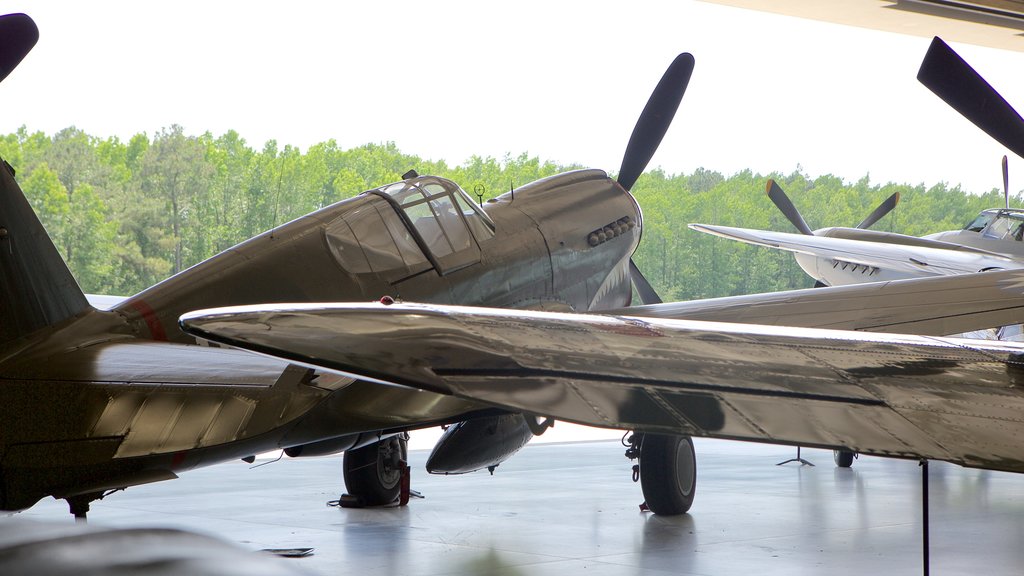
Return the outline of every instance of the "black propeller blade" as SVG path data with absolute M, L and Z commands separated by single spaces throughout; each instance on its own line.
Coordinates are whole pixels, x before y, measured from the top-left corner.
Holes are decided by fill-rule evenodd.
M 690 53 L 684 53 L 677 56 L 666 71 L 652 93 L 634 128 L 626 148 L 617 181 L 625 190 L 630 190 L 647 166 L 660 144 L 672 121 L 687 87 L 696 61 Z M 630 276 L 643 304 L 658 304 L 663 302 L 632 259 L 630 259 Z
M 1024 159 L 1024 120 L 1001 95 L 939 37 L 934 37 L 917 76 L 918 80 L 948 104 L 985 132 Z
M 769 179 L 766 187 L 768 196 L 772 201 L 794 226 L 804 235 L 815 235 L 786 194 L 773 179 Z M 884 201 L 856 227 L 862 229 L 867 229 L 895 208 L 899 201 L 899 194 L 897 191 Z
M 899 201 L 900 195 L 897 191 L 884 201 L 870 214 L 855 227 L 861 229 L 867 229 L 895 208 Z
M 1001 164 L 1003 181 L 1003 185 L 1005 204 L 1005 208 L 1009 210 L 1009 194 L 1008 171 L 1008 159 L 1005 154 L 1002 158 Z
M 31 50 L 37 42 L 39 34 L 38 29 L 33 20 L 28 15 L 18 13 L 0 16 L 0 81 L 6 78 L 18 65 Z
M 776 183 L 773 179 L 769 179 L 766 187 L 768 196 L 772 201 L 786 217 L 802 234 L 809 235 L 813 235 L 812 231 L 799 212 L 785 193 Z
M 643 304 L 660 304 L 664 302 L 662 300 L 631 258 L 629 262 L 631 279 L 636 290 Z
M 661 142 L 677 110 L 687 86 L 694 67 L 694 57 L 687 52 L 676 57 L 665 73 L 652 93 L 633 130 L 619 172 L 618 181 L 627 191 L 631 188 L 647 166 Z

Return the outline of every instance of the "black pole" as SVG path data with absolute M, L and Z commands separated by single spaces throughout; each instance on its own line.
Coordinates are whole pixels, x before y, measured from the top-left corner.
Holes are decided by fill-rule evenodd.
M 923 523 L 922 532 L 923 548 L 922 552 L 923 556 L 923 572 L 924 576 L 929 576 L 930 572 L 929 553 L 929 500 L 928 477 L 928 460 L 923 460 L 919 463 L 922 470 L 922 515 Z

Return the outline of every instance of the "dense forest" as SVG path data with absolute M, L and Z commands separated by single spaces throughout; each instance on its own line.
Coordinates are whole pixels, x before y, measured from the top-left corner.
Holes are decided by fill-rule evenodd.
M 85 292 L 128 296 L 243 240 L 306 213 L 367 190 L 399 179 L 409 169 L 450 178 L 469 191 L 485 190 L 485 199 L 502 194 L 512 184 L 519 185 L 578 166 L 562 166 L 523 154 L 500 159 L 475 157 L 456 167 L 401 152 L 394 143 L 370 144 L 343 151 L 333 140 L 311 146 L 305 151 L 270 140 L 257 151 L 237 133 L 188 135 L 177 125 L 153 135 L 137 134 L 125 143 L 115 137 L 99 138 L 72 127 L 50 136 L 25 129 L 0 137 L 0 155 L 16 169 L 18 181 Z M 941 183 L 926 189 L 923 184 L 870 183 L 868 176 L 851 183 L 830 175 L 812 178 L 798 170 L 788 174 L 757 174 L 746 171 L 729 176 L 700 168 L 691 174 L 667 174 L 656 169 L 643 175 L 633 189 L 644 212 L 643 238 L 635 260 L 665 300 L 677 300 L 808 287 L 810 283 L 789 254 L 724 240 L 687 229 L 687 223 L 697 222 L 786 231 L 794 230 L 764 194 L 766 179 L 776 178 L 813 228 L 855 225 L 889 194 L 901 192 L 900 206 L 873 228 L 918 235 L 961 227 L 982 209 L 1002 205 L 1002 195 L 995 189 L 979 196 Z

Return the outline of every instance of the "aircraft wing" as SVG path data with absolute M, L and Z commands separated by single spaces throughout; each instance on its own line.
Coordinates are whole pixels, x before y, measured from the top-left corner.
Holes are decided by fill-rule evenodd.
M 816 235 L 824 237 L 838 238 L 888 244 L 893 244 L 911 247 L 921 247 L 966 252 L 999 258 L 1013 257 L 1007 255 L 975 247 L 935 239 L 931 237 L 919 237 L 891 232 L 843 227 L 831 227 L 816 231 Z
M 671 319 L 682 319 L 897 333 L 939 336 L 964 333 L 994 327 L 1024 323 L 1024 270 L 1006 270 L 933 278 L 923 278 L 738 296 L 639 306 L 606 311 L 611 314 Z
M 858 332 L 612 316 L 427 305 L 338 304 L 244 307 L 195 312 L 182 317 L 182 328 L 202 338 L 365 379 L 415 387 L 492 404 L 496 406 L 596 426 L 844 449 L 878 455 L 945 460 L 975 467 L 1024 471 L 1024 417 L 1022 344 Z
M 747 243 L 859 265 L 885 269 L 917 276 L 929 276 L 971 273 L 993 269 L 1018 269 L 1024 267 L 1023 262 L 991 253 L 948 249 L 924 245 L 909 245 L 840 237 L 818 236 L 700 224 L 689 224 L 691 229 Z

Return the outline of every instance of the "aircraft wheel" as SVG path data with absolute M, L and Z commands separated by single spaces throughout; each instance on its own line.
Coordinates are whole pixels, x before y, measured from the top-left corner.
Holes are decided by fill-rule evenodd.
M 375 506 L 389 504 L 397 500 L 400 494 L 402 472 L 407 460 L 408 440 L 403 433 L 357 449 L 345 451 L 343 459 L 344 482 L 349 495 L 357 498 L 361 506 Z
M 837 466 L 843 468 L 848 468 L 852 466 L 855 456 L 855 452 L 844 450 L 834 450 L 834 461 Z
M 648 508 L 657 515 L 676 515 L 686 513 L 690 508 L 694 500 L 696 484 L 696 461 L 692 440 L 687 436 L 666 435 L 645 433 L 640 447 L 639 468 L 641 487 Z

